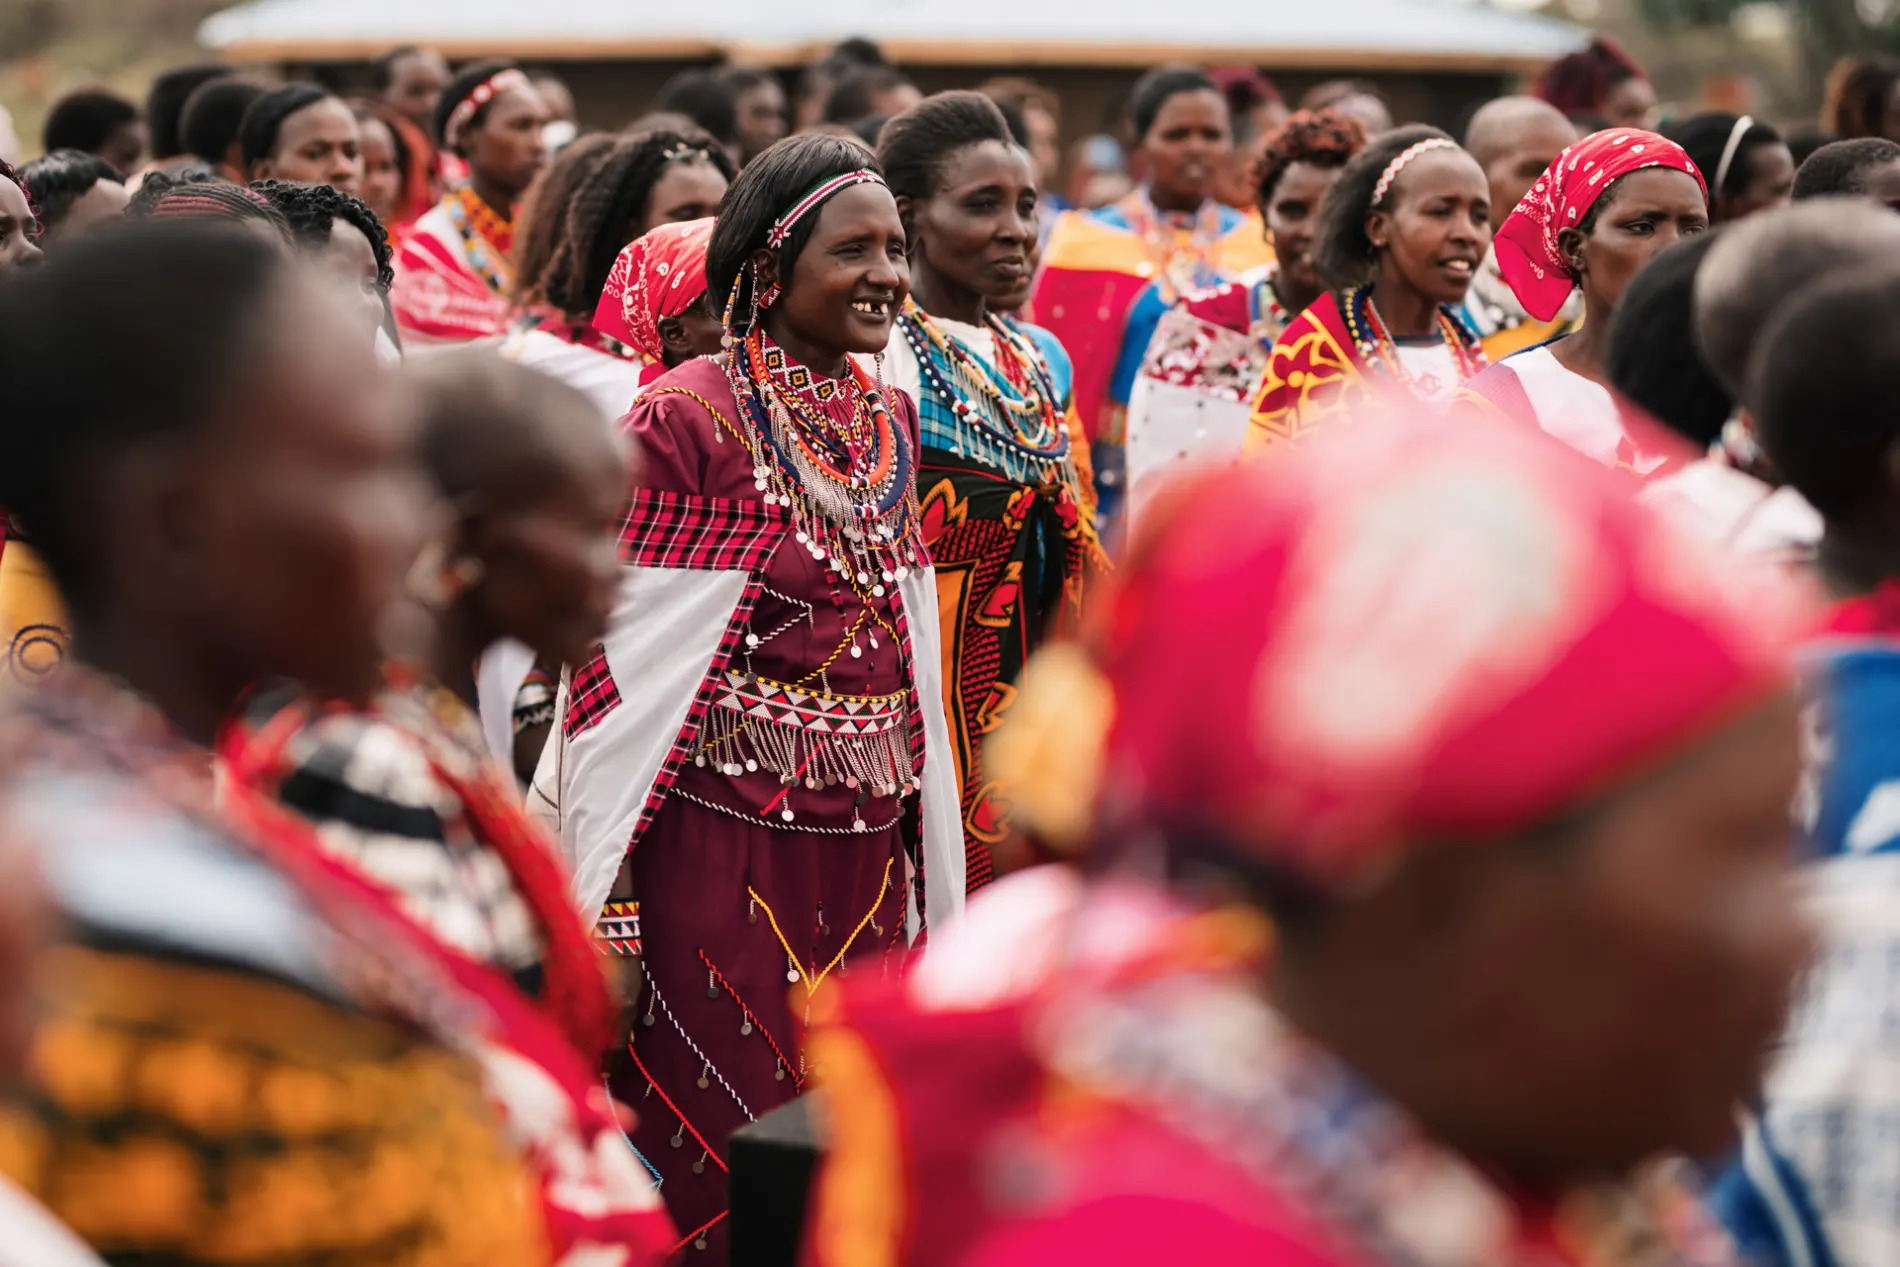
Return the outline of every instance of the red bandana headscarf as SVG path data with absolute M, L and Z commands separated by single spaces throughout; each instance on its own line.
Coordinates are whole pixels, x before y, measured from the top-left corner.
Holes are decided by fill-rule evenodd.
M 1497 232 L 1494 247 L 1499 270 L 1525 311 L 1536 320 L 1549 321 L 1557 315 L 1575 283 L 1556 243 L 1561 228 L 1578 226 L 1594 203 L 1615 180 L 1639 169 L 1659 167 L 1682 171 L 1694 177 L 1707 198 L 1703 177 L 1682 147 L 1656 133 L 1623 127 L 1594 134 L 1566 148 L 1536 182 Z
M 1382 401 L 1390 424 L 1369 419 L 1306 451 L 1189 480 L 1168 494 L 1135 544 L 1094 630 L 1091 651 L 1114 699 L 1101 780 L 1100 822 L 1109 840 L 1214 831 L 1322 884 L 1348 884 L 1419 840 L 1476 838 L 1530 827 L 1656 764 L 1786 680 L 1788 655 L 1811 615 L 1789 582 L 1681 536 L 1613 473 L 1542 436 L 1481 416 L 1431 424 L 1411 402 Z
M 707 251 L 715 221 L 709 218 L 659 226 L 623 249 L 612 268 L 592 323 L 595 329 L 636 349 L 653 364 L 663 360 L 664 346 L 658 328 L 659 319 L 683 315 L 707 290 L 705 267 Z

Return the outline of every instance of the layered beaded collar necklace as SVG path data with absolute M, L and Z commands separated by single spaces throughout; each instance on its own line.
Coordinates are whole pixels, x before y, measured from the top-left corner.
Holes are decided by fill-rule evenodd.
M 754 481 L 766 504 L 789 509 L 796 542 L 827 568 L 877 596 L 925 564 L 915 483 L 915 456 L 910 438 L 893 422 L 880 387 L 849 357 L 845 377 L 824 379 L 791 358 L 756 325 L 725 356 L 727 379 L 745 424 L 743 438 L 753 459 Z
M 1068 426 L 1062 421 L 1056 390 L 1039 355 L 1021 331 L 1004 318 L 989 313 L 984 321 L 994 340 L 996 368 L 991 367 L 929 317 L 915 302 L 908 299 L 896 325 L 917 360 L 923 384 L 949 409 L 963 455 L 987 463 L 1020 484 L 1041 485 L 1076 483 Z
M 509 260 L 514 234 L 513 223 L 496 212 L 469 186 L 463 186 L 447 199 L 446 207 L 447 214 L 460 239 L 471 268 L 490 290 L 497 294 L 506 294 L 511 285 L 512 271 Z
M 1131 230 L 1143 243 L 1154 271 L 1153 279 L 1160 284 L 1169 302 L 1218 280 L 1217 254 L 1222 232 L 1221 205 L 1213 198 L 1206 199 L 1194 213 L 1163 213 L 1153 202 L 1147 187 L 1143 186 L 1120 205 Z
M 1372 303 L 1370 284 L 1349 291 L 1342 308 L 1347 331 L 1362 361 L 1369 367 L 1378 367 L 1400 383 L 1411 387 L 1411 379 L 1398 354 L 1397 344 Z M 1460 381 L 1467 380 L 1485 368 L 1486 361 L 1477 339 L 1450 310 L 1441 305 L 1436 312 L 1438 331 L 1450 351 Z

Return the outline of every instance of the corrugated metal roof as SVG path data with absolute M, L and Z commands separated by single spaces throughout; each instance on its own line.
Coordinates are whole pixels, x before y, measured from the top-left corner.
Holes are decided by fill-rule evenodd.
M 1059 64 L 1148 64 L 1174 56 L 1227 57 L 1273 65 L 1490 68 L 1539 63 L 1579 47 L 1586 34 L 1570 24 L 1463 0 L 1217 0 L 1178 5 L 1159 0 L 704 0 L 668 3 L 657 0 L 254 0 L 208 18 L 199 32 L 204 43 L 233 55 L 267 58 L 368 56 L 401 42 L 429 43 L 458 56 L 502 52 L 527 57 L 671 57 L 722 52 L 766 62 L 794 62 L 848 35 L 875 38 L 899 61 L 950 63 L 977 61 Z

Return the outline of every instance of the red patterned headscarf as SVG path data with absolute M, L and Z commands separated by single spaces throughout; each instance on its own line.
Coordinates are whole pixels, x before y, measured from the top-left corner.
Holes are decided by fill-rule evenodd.
M 1540 435 L 1477 415 L 1449 424 L 1416 418 L 1416 403 L 1382 400 L 1378 419 L 1335 430 L 1309 450 L 1188 480 L 1164 495 L 1095 619 L 1090 651 L 1114 701 L 1101 776 L 1100 825 L 1112 840 L 1212 831 L 1326 885 L 1350 882 L 1420 840 L 1476 838 L 1531 827 L 1659 762 L 1786 681 L 1788 654 L 1811 615 L 1789 582 L 1711 553 L 1636 500 L 1625 480 Z
M 658 328 L 659 319 L 683 315 L 707 291 L 706 256 L 715 221 L 707 218 L 659 226 L 623 249 L 614 263 L 593 320 L 594 328 L 634 348 L 655 364 L 663 359 L 664 347 Z
M 1595 202 L 1616 179 L 1640 169 L 1659 167 L 1682 171 L 1694 177 L 1707 196 L 1705 180 L 1682 146 L 1655 133 L 1623 127 L 1593 134 L 1565 149 L 1536 182 L 1497 232 L 1494 246 L 1500 272 L 1527 313 L 1540 322 L 1554 319 L 1575 283 L 1557 245 L 1559 230 L 1579 225 Z

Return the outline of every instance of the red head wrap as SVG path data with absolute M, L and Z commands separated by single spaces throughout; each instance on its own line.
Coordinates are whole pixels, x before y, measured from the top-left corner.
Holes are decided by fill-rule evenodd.
M 657 327 L 659 319 L 682 315 L 707 292 L 705 269 L 707 252 L 715 221 L 708 218 L 662 225 L 624 248 L 614 263 L 593 320 L 594 328 L 632 347 L 657 364 L 663 357 L 664 345 Z
M 1392 426 L 1368 420 L 1307 452 L 1220 472 L 1177 488 L 1151 519 L 1098 618 L 1093 653 L 1114 695 L 1099 819 L 1106 830 L 1212 830 L 1322 882 L 1344 882 L 1404 845 L 1431 838 L 1471 838 L 1529 827 L 1646 768 L 1778 684 L 1805 613 L 1786 583 L 1679 535 L 1612 473 L 1539 435 L 1483 418 L 1416 419 L 1415 406 L 1387 400 L 1378 408 L 1401 415 Z
M 1500 271 L 1528 315 L 1544 322 L 1556 317 L 1575 282 L 1558 248 L 1557 237 L 1562 228 L 1578 226 L 1601 195 L 1618 178 L 1643 168 L 1660 167 L 1682 171 L 1694 177 L 1707 196 L 1704 178 L 1681 146 L 1653 132 L 1624 128 L 1595 133 L 1564 150 L 1527 193 L 1496 234 L 1494 249 Z

